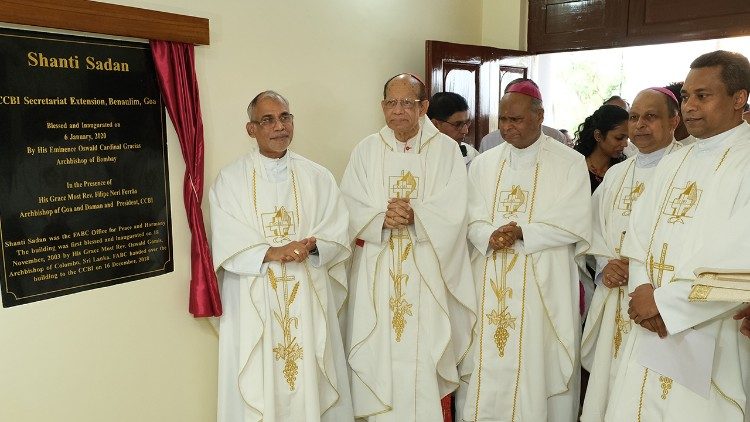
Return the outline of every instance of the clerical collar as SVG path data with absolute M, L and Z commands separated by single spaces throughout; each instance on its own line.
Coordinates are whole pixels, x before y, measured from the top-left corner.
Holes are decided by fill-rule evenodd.
M 697 151 L 704 152 L 710 151 L 721 147 L 725 144 L 727 140 L 731 137 L 744 125 L 741 123 L 733 128 L 709 138 L 701 139 L 697 139 L 697 142 L 695 142 L 695 147 Z
M 264 168 L 267 179 L 272 182 L 279 182 L 286 181 L 288 177 L 288 166 L 290 154 L 288 150 L 285 155 L 278 159 L 267 157 L 262 154 L 258 153 Z
M 535 157 L 539 150 L 541 143 L 542 134 L 538 139 L 528 147 L 521 149 L 517 148 L 511 144 L 506 142 L 508 145 L 510 151 L 511 159 L 512 160 L 515 158 L 523 160 L 527 159 L 531 157 Z
M 665 147 L 656 151 L 651 152 L 646 154 L 642 153 L 637 153 L 635 160 L 635 166 L 638 168 L 648 168 L 655 167 L 662 158 L 667 154 L 672 151 L 677 145 L 673 139 L 671 143 Z
M 396 150 L 400 152 L 410 153 L 414 152 L 418 149 L 421 142 L 421 138 L 423 133 L 423 129 L 420 123 L 420 127 L 416 135 L 405 142 L 402 142 L 397 139 L 395 140 L 396 146 Z
M 521 169 L 521 167 L 527 166 L 531 167 L 536 159 L 539 152 L 539 148 L 542 143 L 541 141 L 542 135 L 539 135 L 539 138 L 532 144 L 523 149 L 517 148 L 507 142 L 510 153 L 510 166 L 515 170 Z

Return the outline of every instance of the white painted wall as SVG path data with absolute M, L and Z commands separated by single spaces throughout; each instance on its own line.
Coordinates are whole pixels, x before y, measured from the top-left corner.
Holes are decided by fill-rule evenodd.
M 297 0 L 260 1 L 240 0 L 120 0 L 120 4 L 210 18 L 211 45 L 196 48 L 206 141 L 206 179 L 210 185 L 219 169 L 247 150 L 249 140 L 244 131 L 246 103 L 258 92 L 272 87 L 287 96 L 296 117 L 293 149 L 330 168 L 340 178 L 354 144 L 383 125 L 379 104 L 383 82 L 391 75 L 404 71 L 424 74 L 424 40 L 431 39 L 479 45 L 483 40 L 482 1 L 478 0 Z M 206 320 L 195 320 L 187 312 L 189 273 L 189 236 L 181 196 L 184 167 L 175 133 L 168 134 L 175 265 L 172 274 L 31 304 L 0 310 L 0 422 L 204 422 L 216 419 L 216 335 Z
M 528 4 L 528 0 L 482 0 L 482 45 L 499 48 L 525 51 L 527 46 Z

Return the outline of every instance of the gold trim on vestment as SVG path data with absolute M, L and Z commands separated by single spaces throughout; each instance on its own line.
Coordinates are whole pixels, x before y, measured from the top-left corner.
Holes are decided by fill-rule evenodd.
M 664 213 L 663 212 L 669 199 L 669 194 L 671 191 L 675 180 L 686 159 L 690 156 L 695 146 L 693 144 L 685 154 L 677 167 L 667 187 L 667 193 L 664 197 L 661 205 L 657 214 L 656 221 L 654 224 L 650 238 L 646 256 L 646 262 L 648 262 L 649 257 L 653 257 L 651 252 L 661 217 Z M 653 286 L 658 287 L 654 282 L 651 271 L 646 271 L 650 282 Z
M 276 298 L 277 309 L 273 311 L 273 317 L 283 332 L 283 341 L 276 344 L 272 349 L 275 361 L 284 360 L 283 374 L 291 391 L 294 391 L 299 369 L 297 362 L 303 358 L 303 347 L 297 342 L 297 336 L 292 336 L 292 324 L 295 329 L 299 329 L 299 317 L 291 314 L 291 307 L 294 303 L 299 292 L 300 282 L 296 280 L 294 276 L 287 276 L 286 263 L 280 263 L 281 272 L 280 277 L 276 275 L 270 263 L 267 272 L 267 278 Z M 252 178 L 252 190 L 254 210 L 257 218 L 259 218 L 265 230 L 264 217 L 270 214 L 281 231 L 273 231 L 272 237 L 275 243 L 285 240 L 289 240 L 289 227 L 295 225 L 290 214 L 286 212 L 285 207 L 277 207 L 273 213 L 260 213 L 257 204 L 257 172 L 253 167 Z M 294 171 L 290 169 L 291 178 L 291 184 L 295 200 L 295 211 L 297 226 L 300 221 L 296 182 Z M 293 287 L 289 290 L 289 284 L 293 283 Z M 281 292 L 278 291 L 281 284 Z
M 624 318 L 622 314 L 622 301 L 624 298 L 625 292 L 623 287 L 617 287 L 617 293 L 616 312 L 614 321 L 615 327 L 615 334 L 613 340 L 613 358 L 617 359 L 619 351 L 624 335 L 629 333 L 631 326 L 630 318 Z
M 688 300 L 692 302 L 703 302 L 707 301 L 708 296 L 713 287 L 698 284 L 693 286 L 689 295 Z
M 743 421 L 745 414 L 744 409 L 740 406 L 738 402 L 730 397 L 720 389 L 713 379 L 711 381 L 711 385 L 713 386 L 720 396 L 732 404 L 737 407 L 737 408 L 743 416 Z
M 498 251 L 493 251 L 491 256 L 485 258 L 481 304 L 479 315 L 481 319 L 480 330 L 478 367 L 476 371 L 477 381 L 474 421 L 478 421 L 481 390 L 481 376 L 483 365 L 483 351 L 484 317 L 488 318 L 488 324 L 497 326 L 494 337 L 498 352 L 499 359 L 505 356 L 505 346 L 510 335 L 509 329 L 515 329 L 516 317 L 510 314 L 505 300 L 512 298 L 512 289 L 508 288 L 504 280 L 515 265 L 518 256 L 515 252 L 510 262 L 507 261 L 508 253 L 514 250 L 510 248 L 505 248 Z M 519 333 L 519 340 L 512 412 L 511 422 L 515 420 L 522 359 L 523 331 L 525 319 L 525 304 L 527 281 L 528 255 L 524 255 L 524 260 L 521 301 L 521 309 Z M 495 272 L 495 280 L 490 280 L 491 287 L 498 301 L 498 308 L 489 313 L 485 313 L 487 277 L 487 268 L 491 258 Z M 503 160 L 500 165 L 500 169 L 497 176 L 490 220 L 494 223 L 498 205 L 502 175 L 506 160 Z M 527 222 L 531 222 L 535 203 L 540 164 L 536 162 Z M 499 251 L 502 255 L 502 277 L 498 276 L 497 265 L 497 255 Z M 524 196 L 522 205 L 527 202 Z M 521 191 L 518 187 L 515 191 Z
M 671 389 L 672 388 L 673 380 L 670 378 L 663 375 L 659 377 L 660 385 L 662 390 L 661 397 L 662 400 L 666 400 Z
M 649 370 L 646 368 L 644 368 L 644 374 L 641 387 L 639 400 L 637 412 L 637 422 L 642 422 L 641 418 L 642 416 L 643 401 L 645 393 L 645 389 Z

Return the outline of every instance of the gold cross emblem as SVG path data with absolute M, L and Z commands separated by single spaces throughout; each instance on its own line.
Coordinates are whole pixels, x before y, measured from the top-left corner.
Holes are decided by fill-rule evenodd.
M 623 193 L 627 189 L 629 189 L 629 194 L 622 195 L 622 199 L 618 208 L 622 210 L 622 216 L 629 216 L 631 213 L 633 204 L 635 203 L 642 194 L 645 189 L 644 182 L 637 182 L 635 186 L 623 189 Z
M 295 234 L 294 220 L 292 212 L 288 212 L 284 206 L 277 208 L 271 213 L 266 213 L 261 215 L 264 227 L 264 233 L 267 238 L 271 238 L 274 243 L 278 243 L 291 240 L 289 236 Z
M 658 262 L 655 262 L 653 255 L 650 255 L 648 259 L 649 263 L 649 267 L 652 279 L 654 279 L 654 269 L 658 269 L 658 276 L 656 280 L 658 287 L 662 285 L 662 280 L 664 271 L 674 271 L 674 265 L 665 264 L 668 246 L 665 242 L 661 250 L 660 259 Z
M 517 185 L 513 185 L 510 191 L 500 191 L 501 198 L 499 202 L 499 211 L 504 212 L 503 216 L 506 218 L 513 217 L 517 217 L 517 212 L 526 212 L 526 207 L 528 195 L 528 192 L 523 190 Z
M 419 178 L 413 175 L 410 171 L 402 170 L 401 175 L 399 176 L 390 176 L 389 179 L 390 198 L 409 198 L 414 199 L 418 198 L 418 190 Z
M 667 223 L 685 223 L 684 218 L 692 218 L 694 210 L 700 199 L 702 191 L 697 186 L 697 182 L 689 182 L 685 188 L 672 188 L 668 202 L 664 208 L 663 213 L 670 216 Z
M 291 308 L 299 292 L 300 284 L 293 275 L 287 275 L 286 264 L 282 263 L 280 277 L 275 274 L 272 268 L 268 268 L 268 278 L 275 295 L 278 308 L 273 311 L 274 318 L 282 330 L 283 336 L 283 341 L 276 344 L 273 348 L 274 359 L 278 361 L 283 360 L 284 364 L 283 373 L 291 391 L 295 390 L 295 385 L 298 373 L 298 366 L 297 361 L 303 358 L 303 348 L 297 341 L 297 336 L 292 336 L 292 326 L 297 330 L 299 326 L 299 318 L 291 313 Z

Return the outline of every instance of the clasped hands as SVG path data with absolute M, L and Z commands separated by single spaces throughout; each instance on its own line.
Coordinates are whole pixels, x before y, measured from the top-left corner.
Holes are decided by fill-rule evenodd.
M 310 237 L 296 241 L 292 241 L 283 246 L 277 247 L 270 247 L 267 251 L 263 262 L 268 262 L 275 261 L 283 263 L 292 262 L 301 262 L 308 258 L 310 252 L 316 248 L 316 237 Z
M 409 198 L 390 198 L 388 201 L 383 228 L 390 229 L 402 229 L 414 223 L 414 212 L 410 205 Z
M 492 233 L 489 239 L 489 246 L 494 250 L 498 250 L 511 247 L 515 242 L 517 240 L 523 240 L 523 234 L 522 229 L 518 226 L 516 222 L 512 221 L 509 223 L 501 226 Z
M 654 287 L 650 284 L 644 284 L 637 287 L 633 292 L 629 294 L 630 298 L 628 313 L 631 319 L 636 323 L 648 330 L 658 334 L 660 338 L 666 337 L 668 333 L 664 322 L 657 307 L 654 297 Z
M 616 288 L 628 285 L 629 274 L 628 259 L 611 259 L 602 270 L 602 281 L 603 285 L 609 288 Z

